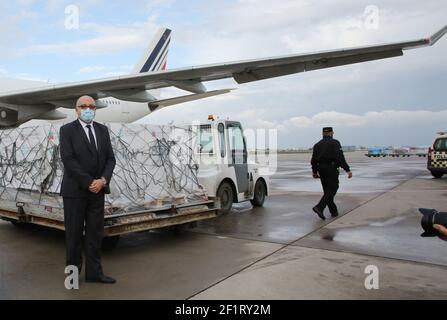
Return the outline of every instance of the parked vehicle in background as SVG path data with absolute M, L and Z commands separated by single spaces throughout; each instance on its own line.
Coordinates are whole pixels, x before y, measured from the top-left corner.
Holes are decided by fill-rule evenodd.
M 441 178 L 447 171 L 447 132 L 439 132 L 434 140 L 432 145 L 428 151 L 428 155 L 427 168 L 435 178 Z
M 421 157 L 426 157 L 427 153 L 428 147 L 370 147 L 367 154 L 364 154 L 368 157 L 372 157 L 376 158 L 381 157 L 393 157 L 391 158 L 398 157 L 396 158 L 402 157 L 402 158 L 414 156 Z
M 380 157 L 383 153 L 384 148 L 382 147 L 371 147 L 369 148 L 368 149 L 368 153 L 365 155 L 368 157 Z

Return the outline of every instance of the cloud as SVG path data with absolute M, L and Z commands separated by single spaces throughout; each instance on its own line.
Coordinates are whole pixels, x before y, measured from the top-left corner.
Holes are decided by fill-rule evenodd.
M 2 91 L 7 91 L 13 89 L 18 90 L 16 89 L 21 88 L 21 81 L 28 83 L 34 83 L 32 84 L 40 83 L 40 84 L 49 82 L 49 80 L 32 74 L 27 73 L 23 73 L 11 74 L 7 69 L 0 68 L 0 77 L 4 78 L 2 85 Z M 28 87 L 25 83 L 24 87 Z
M 86 73 L 99 72 L 103 72 L 108 67 L 100 66 L 86 66 L 88 67 L 83 67 L 77 72 L 82 73 Z
M 55 11 L 60 9 L 65 5 L 67 1 L 65 0 L 47 0 L 46 9 L 49 12 L 55 12 Z
M 39 45 L 35 45 L 22 49 L 19 53 L 23 55 L 49 54 L 70 55 L 92 55 L 97 54 L 112 53 L 126 49 L 140 47 L 142 39 L 138 34 L 117 35 L 103 34 L 94 38 L 70 43 L 47 44 Z
M 106 24 L 90 23 L 85 22 L 80 24 L 80 30 L 75 32 L 83 32 L 88 34 L 90 38 L 75 41 L 43 44 L 37 44 L 25 47 L 18 51 L 20 55 L 40 55 L 45 54 L 68 55 L 90 55 L 111 54 L 131 49 L 145 47 L 160 26 L 152 21 L 151 16 L 145 23 L 134 23 L 128 26 L 124 26 L 120 27 Z
M 276 129 L 292 136 L 294 131 L 298 129 L 300 131 L 328 126 L 332 126 L 338 129 L 346 129 L 351 130 L 356 128 L 361 129 L 376 128 L 411 127 L 416 125 L 422 127 L 430 127 L 444 122 L 443 119 L 447 119 L 447 110 L 436 111 L 420 110 L 413 111 L 403 110 L 395 110 L 373 111 L 367 112 L 361 115 L 333 111 L 327 112 L 320 112 L 310 117 L 302 116 L 293 117 L 281 121 L 264 119 L 258 115 L 266 112 L 258 112 L 254 109 L 242 111 L 235 115 L 233 119 L 240 121 L 248 128 L 271 129 Z
M 437 111 L 437 112 L 425 110 L 411 111 L 383 110 L 379 112 L 375 111 L 367 112 L 362 115 L 358 115 L 346 113 L 336 112 L 335 111 L 318 113 L 311 117 L 294 117 L 281 123 L 282 128 L 308 128 L 314 126 L 335 126 L 340 128 L 361 127 L 374 126 L 378 127 L 383 126 L 395 126 L 404 125 L 409 126 L 417 124 L 422 125 L 428 125 L 447 118 L 447 110 Z
M 161 10 L 162 9 L 168 8 L 174 4 L 175 2 L 175 0 L 151 0 L 146 3 L 146 9 L 148 12 L 157 11 Z
M 40 83 L 48 83 L 50 82 L 49 79 L 46 79 L 42 77 L 37 76 L 32 74 L 26 73 L 20 73 L 16 75 L 13 75 L 14 79 L 23 80 Z
M 94 78 L 103 77 L 109 77 L 122 75 L 129 74 L 133 66 L 129 65 L 123 65 L 121 66 L 89 66 L 81 67 L 78 71 L 78 73 L 83 75 L 86 76 Z

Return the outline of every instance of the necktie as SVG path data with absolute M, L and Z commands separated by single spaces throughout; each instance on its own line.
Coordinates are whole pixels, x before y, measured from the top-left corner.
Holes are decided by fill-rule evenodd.
M 91 129 L 91 125 L 87 125 L 86 127 L 88 128 L 89 141 L 91 145 L 93 148 L 93 150 L 97 151 L 97 149 L 94 137 Z

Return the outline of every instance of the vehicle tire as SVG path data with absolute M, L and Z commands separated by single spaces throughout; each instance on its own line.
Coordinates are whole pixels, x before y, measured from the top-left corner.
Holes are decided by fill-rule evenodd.
M 220 208 L 219 213 L 220 214 L 228 214 L 231 210 L 233 203 L 233 190 L 230 184 L 226 182 L 223 182 L 218 189 L 216 196 L 220 199 L 221 210 Z
M 255 207 L 262 207 L 264 203 L 266 195 L 266 188 L 264 184 L 261 180 L 258 180 L 255 185 L 254 192 L 254 197 L 251 201 L 250 199 L 251 204 Z
M 433 171 L 431 171 L 432 176 L 437 179 L 438 179 L 442 178 L 443 174 L 444 173 Z
M 120 237 L 119 235 L 115 236 L 109 237 L 104 237 L 102 241 L 102 247 L 101 245 L 102 250 L 107 251 L 111 251 L 115 249 L 117 247 Z

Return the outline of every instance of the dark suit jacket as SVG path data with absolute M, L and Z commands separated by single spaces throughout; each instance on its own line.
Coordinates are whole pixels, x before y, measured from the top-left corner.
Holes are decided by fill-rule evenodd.
M 110 183 L 116 162 L 110 139 L 108 128 L 101 124 L 94 122 L 94 126 L 98 149 L 96 158 L 95 151 L 90 144 L 86 134 L 81 124 L 77 120 L 61 127 L 60 132 L 60 152 L 62 161 L 64 165 L 64 173 L 60 193 L 62 197 L 77 198 L 88 197 L 94 195 L 88 189 L 93 180 L 103 177 Z M 108 185 L 101 192 L 110 193 Z

